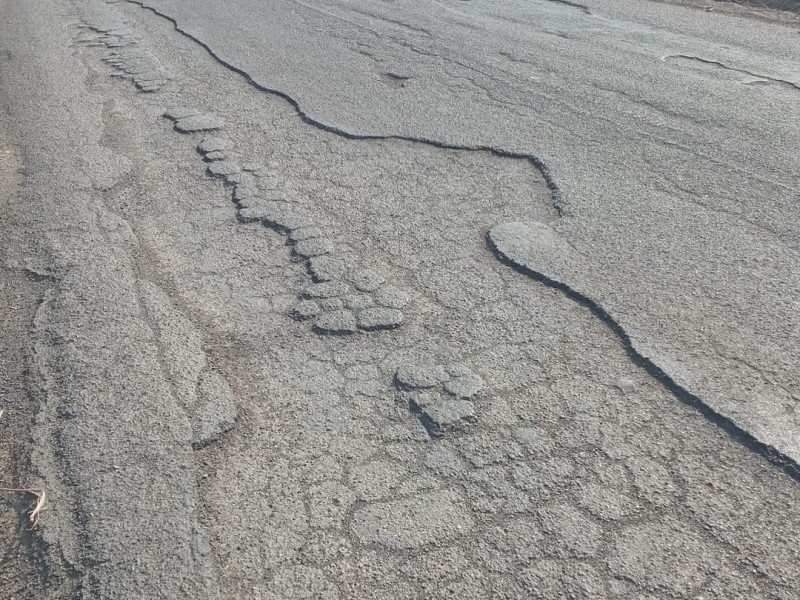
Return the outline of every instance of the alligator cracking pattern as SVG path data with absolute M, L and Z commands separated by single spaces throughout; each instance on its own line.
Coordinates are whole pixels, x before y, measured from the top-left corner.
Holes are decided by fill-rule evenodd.
M 278 97 L 288 102 L 302 121 L 316 128 L 350 140 L 388 140 L 407 141 L 446 150 L 464 150 L 472 152 L 488 152 L 499 157 L 525 160 L 542 175 L 551 194 L 552 205 L 559 217 L 569 216 L 570 210 L 559 182 L 546 163 L 539 157 L 532 154 L 508 151 L 492 147 L 479 147 L 449 144 L 425 138 L 393 135 L 371 135 L 351 132 L 317 120 L 307 113 L 296 99 L 283 91 L 271 88 L 255 80 L 250 74 L 221 57 L 207 44 L 191 33 L 184 30 L 174 18 L 139 0 L 124 0 L 150 12 L 169 22 L 176 31 L 199 46 L 215 61 L 231 72 L 243 78 L 248 85 L 266 94 Z M 698 396 L 671 384 L 672 379 L 657 364 L 647 370 L 678 399 L 694 407 L 702 414 L 721 427 L 735 439 L 782 469 L 795 479 L 800 478 L 800 468 L 792 458 L 760 442 L 727 419 L 721 418 Z M 664 57 L 664 60 L 694 60 L 706 66 L 712 66 L 737 71 L 758 79 L 747 83 L 769 82 L 797 88 L 794 83 L 739 69 L 697 57 L 678 55 Z M 587 7 L 576 3 L 555 0 L 559 3 L 592 14 Z M 345 319 L 348 324 L 352 323 L 346 313 L 332 320 L 335 330 Z M 638 357 L 631 355 L 636 364 L 642 364 Z M 532 279 L 540 280 L 537 274 L 531 272 Z M 624 341 L 628 336 L 624 332 L 620 337 Z M 557 289 L 564 288 L 560 284 Z
M 312 321 L 314 332 L 324 335 L 348 335 L 353 333 L 397 329 L 404 321 L 403 309 L 410 299 L 405 291 L 387 282 L 384 276 L 373 270 L 352 265 L 337 257 L 333 242 L 300 206 L 290 201 L 281 184 L 280 176 L 260 164 L 246 163 L 241 166 L 227 157 L 232 145 L 222 137 L 205 137 L 196 148 L 208 164 L 208 176 L 221 179 L 232 188 L 232 198 L 236 207 L 238 220 L 243 223 L 259 222 L 285 236 L 295 258 L 303 263 L 311 281 L 300 293 L 300 300 L 291 313 L 298 319 Z M 181 108 L 168 110 L 163 116 L 173 121 L 175 130 L 182 133 L 205 132 L 223 129 L 223 120 L 194 110 Z
M 261 164 L 247 163 L 240 166 L 228 158 L 232 148 L 229 140 L 216 136 L 203 138 L 197 146 L 197 151 L 208 164 L 207 171 L 210 176 L 224 180 L 232 189 L 232 199 L 236 206 L 238 221 L 245 223 L 259 222 L 286 236 L 295 258 L 303 262 L 313 282 L 301 291 L 299 302 L 291 312 L 296 319 L 313 321 L 315 332 L 322 335 L 348 335 L 353 333 L 397 329 L 405 319 L 402 310 L 410 300 L 407 293 L 387 282 L 381 274 L 367 268 L 353 267 L 335 256 L 334 244 L 303 210 L 289 201 L 281 185 L 280 177 Z M 475 420 L 476 407 L 472 399 L 483 387 L 483 381 L 465 365 L 451 365 L 448 370 L 439 365 L 409 365 L 398 370 L 394 379 L 402 400 L 419 418 L 432 437 L 439 437 L 452 430 L 462 430 Z M 174 122 L 175 130 L 182 133 L 214 132 L 225 127 L 222 119 L 193 109 L 175 108 L 167 111 L 164 116 Z M 432 388 L 443 384 L 443 394 L 436 394 Z
M 309 284 L 302 288 L 291 314 L 295 319 L 312 323 L 314 332 L 320 335 L 337 336 L 398 329 L 403 323 L 410 296 L 406 291 L 390 282 L 379 272 L 359 266 L 336 256 L 335 246 L 300 203 L 291 201 L 283 187 L 280 175 L 257 163 L 233 161 L 234 146 L 218 132 L 224 128 L 224 120 L 216 115 L 185 107 L 173 107 L 162 115 L 172 122 L 174 131 L 184 134 L 202 134 L 196 150 L 207 164 L 207 176 L 223 181 L 236 208 L 238 221 L 242 223 L 259 223 L 285 236 L 295 260 L 302 263 L 309 278 Z M 402 384 L 397 377 L 384 387 L 387 393 L 397 390 L 402 403 L 418 416 L 431 437 L 440 437 L 449 431 L 462 430 L 476 421 L 476 408 L 473 398 L 483 386 L 482 380 L 464 365 L 450 366 L 452 381 L 445 377 L 438 383 L 444 384 L 444 393 L 437 394 L 426 385 Z M 132 44 L 132 30 L 115 17 L 92 21 L 91 29 L 102 33 L 92 38 L 88 45 L 112 46 Z M 233 417 L 227 417 L 231 410 L 221 410 L 223 429 L 196 442 L 196 447 L 202 447 L 232 427 Z M 441 368 L 437 365 L 406 365 L 405 370 Z
M 400 394 L 415 394 L 421 389 L 439 393 L 454 379 L 452 366 L 397 367 L 391 352 L 360 353 L 351 340 L 333 339 L 331 359 L 305 357 L 300 394 L 307 400 L 275 423 L 263 420 L 263 438 L 237 438 L 215 472 L 207 499 L 216 530 L 244 532 L 263 544 L 222 544 L 218 556 L 228 598 L 422 599 L 427 598 L 698 598 L 791 598 L 794 576 L 778 567 L 794 555 L 792 537 L 780 531 L 797 531 L 798 515 L 779 509 L 796 496 L 791 485 L 777 496 L 762 493 L 759 469 L 752 470 L 752 457 L 702 421 L 677 414 L 670 398 L 629 370 L 599 397 L 592 376 L 575 373 L 555 381 L 539 381 L 501 395 L 492 389 L 479 430 L 459 429 L 433 442 L 421 424 L 410 420 L 396 397 L 385 394 L 385 376 L 393 371 Z M 755 549 L 764 529 L 777 533 L 767 554 Z M 249 506 L 231 510 L 226 498 L 245 494 Z M 523 344 L 510 351 L 516 363 L 529 348 Z M 748 515 L 731 527 L 731 509 Z M 269 462 L 262 459 L 269 448 L 275 452 Z M 313 446 L 301 443 L 308 436 L 316 440 Z
M 458 274 L 452 264 L 437 265 L 430 273 L 448 283 L 437 289 L 445 300 L 469 305 L 472 317 L 423 362 L 408 360 L 422 342 L 404 338 L 405 328 L 390 336 L 354 335 L 308 337 L 309 344 L 268 353 L 272 377 L 258 389 L 266 395 L 284 385 L 286 409 L 274 403 L 251 416 L 258 426 L 227 438 L 204 490 L 224 598 L 373 598 L 377 600 L 437 598 L 706 598 L 794 598 L 798 585 L 796 537 L 800 531 L 798 486 L 676 400 L 633 364 L 593 315 L 557 294 L 546 298 L 553 311 L 531 299 L 530 280 L 492 260 L 478 269 Z M 335 256 L 335 249 L 315 256 L 295 247 L 305 240 L 330 240 L 298 203 L 286 199 L 279 174 L 260 166 L 234 163 L 228 142 L 216 132 L 225 124 L 216 116 L 185 109 L 168 113 L 178 130 L 194 132 L 209 173 L 229 184 L 241 220 L 256 220 L 283 233 L 316 282 L 356 285 L 343 277 L 326 277 L 311 262 Z M 302 292 L 294 315 L 319 324 L 314 301 L 324 316 L 343 309 L 320 301 L 346 297 L 343 286 L 339 295 Z M 591 348 L 574 341 L 562 355 L 553 330 L 537 331 L 559 317 L 583 330 Z M 243 371 L 257 371 L 264 355 L 252 356 L 243 348 L 238 354 Z M 498 298 L 483 297 L 490 284 L 498 289 Z M 479 426 L 469 426 L 479 411 Z M 459 237 L 460 251 L 470 243 Z M 454 362 L 453 353 L 470 358 Z M 317 250 L 331 247 L 316 241 Z

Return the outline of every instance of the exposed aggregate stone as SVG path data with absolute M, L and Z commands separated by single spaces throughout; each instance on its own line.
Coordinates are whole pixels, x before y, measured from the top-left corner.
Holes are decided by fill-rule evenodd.
M 481 378 L 473 374 L 467 374 L 450 380 L 444 383 L 444 390 L 448 393 L 459 398 L 471 398 L 481 391 L 483 387 L 483 382 Z
M 211 162 L 207 167 L 208 173 L 215 177 L 224 178 L 228 176 L 239 172 L 240 168 L 237 164 L 227 160 Z
M 401 309 L 405 307 L 408 304 L 409 300 L 408 294 L 402 290 L 391 285 L 385 285 L 376 290 L 374 297 L 376 302 L 377 303 L 388 308 Z
M 116 38 L 127 40 L 122 44 L 113 42 L 114 37 L 104 37 L 106 48 L 122 48 L 110 52 L 103 57 L 104 61 L 117 69 L 116 77 L 127 79 L 131 81 L 138 90 L 145 92 L 152 92 L 157 91 L 167 83 L 168 79 L 157 59 L 153 56 L 136 48 L 134 41 L 129 38 L 130 33 L 120 33 Z
M 358 327 L 366 331 L 374 331 L 388 329 L 395 329 L 401 325 L 403 321 L 403 313 L 399 310 L 381 307 L 374 307 L 361 310 L 358 314 Z
M 366 292 L 370 292 L 374 291 L 384 283 L 385 279 L 381 274 L 369 269 L 355 269 L 350 275 L 350 280 L 356 289 Z
M 342 298 L 342 299 L 346 307 L 352 310 L 359 310 L 369 308 L 374 306 L 374 299 L 368 294 L 350 294 Z
M 197 146 L 198 151 L 204 154 L 224 151 L 228 149 L 228 143 L 223 138 L 211 136 L 212 137 L 205 137 Z
M 396 373 L 395 377 L 398 384 L 402 389 L 407 389 L 414 390 L 432 388 L 447 380 L 449 376 L 443 367 L 439 365 L 413 365 L 399 368 Z
M 198 114 L 177 119 L 174 125 L 174 129 L 181 133 L 189 133 L 215 130 L 220 129 L 224 126 L 224 122 L 218 117 L 211 115 Z
M 318 237 L 303 240 L 296 243 L 293 248 L 295 254 L 303 258 L 310 258 L 330 254 L 334 252 L 334 246 L 332 241 L 327 238 Z
M 204 155 L 204 159 L 208 162 L 221 161 L 226 159 L 226 154 L 221 151 L 214 151 L 208 153 Z
M 348 310 L 336 310 L 323 315 L 316 320 L 314 326 L 318 332 L 326 334 L 345 334 L 357 332 L 356 319 L 352 312 Z
M 328 256 L 321 256 L 310 259 L 307 264 L 308 270 L 314 281 L 321 282 L 336 280 L 342 277 L 346 270 L 346 265 L 340 260 L 336 258 Z
M 233 198 L 236 203 L 240 205 L 240 208 L 243 207 L 242 203 L 250 198 L 254 197 L 253 189 L 249 186 L 240 184 L 235 186 L 233 194 Z

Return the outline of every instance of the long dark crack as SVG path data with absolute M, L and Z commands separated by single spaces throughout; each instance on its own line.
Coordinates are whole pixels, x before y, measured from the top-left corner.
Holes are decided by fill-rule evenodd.
M 547 0 L 547 1 L 568 6 L 579 10 L 588 15 L 592 15 L 591 10 L 586 6 L 582 4 L 570 1 L 571 0 Z
M 565 284 L 527 266 L 514 261 L 499 250 L 487 234 L 489 248 L 500 262 L 537 281 L 560 291 L 570 299 L 587 308 L 619 339 L 633 364 L 645 371 L 681 402 L 691 407 L 737 442 L 779 468 L 796 481 L 800 481 L 800 465 L 793 459 L 772 446 L 761 441 L 727 417 L 717 411 L 695 394 L 678 383 L 657 364 L 637 351 L 630 336 L 621 325 L 598 302 Z M 476 152 L 487 152 L 499 157 L 525 160 L 541 173 L 551 193 L 553 207 L 561 218 L 570 214 L 561 186 L 545 162 L 539 157 L 531 154 L 511 151 L 491 146 L 472 146 L 448 143 L 421 137 L 397 135 L 380 135 L 356 133 L 322 122 L 309 115 L 295 98 L 283 91 L 271 88 L 255 80 L 250 74 L 221 57 L 206 43 L 181 28 L 176 19 L 138 0 L 126 0 L 170 22 L 176 31 L 199 45 L 219 64 L 242 77 L 250 86 L 262 92 L 281 98 L 291 105 L 300 119 L 305 123 L 319 129 L 347 139 L 356 140 L 393 140 L 424 144 L 441 149 Z M 690 56 L 676 55 L 667 58 L 693 59 L 708 64 L 744 73 L 752 76 L 787 84 L 800 89 L 796 84 L 733 68 L 718 62 Z M 589 11 L 584 6 L 564 0 L 550 0 L 582 9 Z
M 704 58 L 692 55 L 678 54 L 665 56 L 663 60 L 673 60 L 677 59 L 697 62 L 715 68 L 727 70 L 739 73 L 762 80 L 790 87 L 796 90 L 800 90 L 800 85 L 790 81 L 761 74 L 744 69 L 732 67 L 722 62 L 716 60 Z
M 239 75 L 252 87 L 262 92 L 281 98 L 291 105 L 300 119 L 305 123 L 323 131 L 352 140 L 392 140 L 423 144 L 441 149 L 474 152 L 486 152 L 498 157 L 511 159 L 524 160 L 541 173 L 550 192 L 552 205 L 559 217 L 571 215 L 570 208 L 564 196 L 562 188 L 556 176 L 542 158 L 532 154 L 512 151 L 488 145 L 466 145 L 449 143 L 427 138 L 394 134 L 386 135 L 356 133 L 320 121 L 309 115 L 301 106 L 299 101 L 286 92 L 269 87 L 259 82 L 243 69 L 232 64 L 220 56 L 207 44 L 182 28 L 176 19 L 138 0 L 125 0 L 129 3 L 136 5 L 170 22 L 176 31 L 199 45 L 218 63 L 227 69 Z
M 800 464 L 770 445 L 763 442 L 706 403 L 703 399 L 678 383 L 657 364 L 636 349 L 631 337 L 621 324 L 596 301 L 566 284 L 513 259 L 502 251 L 492 238 L 491 231 L 485 236 L 488 246 L 498 260 L 515 271 L 561 292 L 567 297 L 587 309 L 605 325 L 620 341 L 632 363 L 645 371 L 677 399 L 697 411 L 708 421 L 722 430 L 734 440 L 749 450 L 761 456 L 787 474 L 796 481 L 800 481 Z

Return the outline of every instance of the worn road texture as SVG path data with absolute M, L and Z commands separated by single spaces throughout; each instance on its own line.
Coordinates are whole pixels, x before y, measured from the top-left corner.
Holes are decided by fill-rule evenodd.
M 0 4 L 0 318 L 0 487 L 45 489 L 48 506 L 37 529 L 28 529 L 29 494 L 0 491 L 0 597 L 16 599 L 600 599 L 796 599 L 800 588 L 800 497 L 798 176 L 800 35 L 780 25 L 644 2 L 414 1 L 8 0 Z

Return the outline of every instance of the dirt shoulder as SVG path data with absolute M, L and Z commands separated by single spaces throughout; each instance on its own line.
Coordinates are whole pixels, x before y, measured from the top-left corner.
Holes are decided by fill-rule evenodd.
M 3 236 L 0 251 L 0 321 L 2 328 L 0 339 L 0 470 L 0 487 L 18 488 L 31 486 L 29 460 L 31 444 L 31 432 L 36 410 L 36 405 L 26 386 L 26 367 L 30 346 L 29 334 L 43 284 L 36 281 L 35 274 L 25 271 L 22 253 L 24 234 L 16 219 L 23 176 L 23 161 L 10 129 L 8 116 L 0 106 L 0 230 Z M 0 597 L 14 599 L 42 597 L 43 592 L 37 570 L 33 537 L 30 532 L 27 512 L 35 498 L 29 494 L 1 491 L 0 496 Z M 0 54 L 0 61 L 14 60 L 8 52 Z
M 756 0 L 749 2 L 742 0 L 742 2 L 721 0 L 652 0 L 661 3 L 682 6 L 698 10 L 731 16 L 735 16 L 782 24 L 792 27 L 800 27 L 800 3 L 796 3 L 793 8 L 790 2 L 781 3 L 781 0 L 764 0 L 760 2 Z M 784 7 L 783 9 L 770 6 L 770 4 Z

